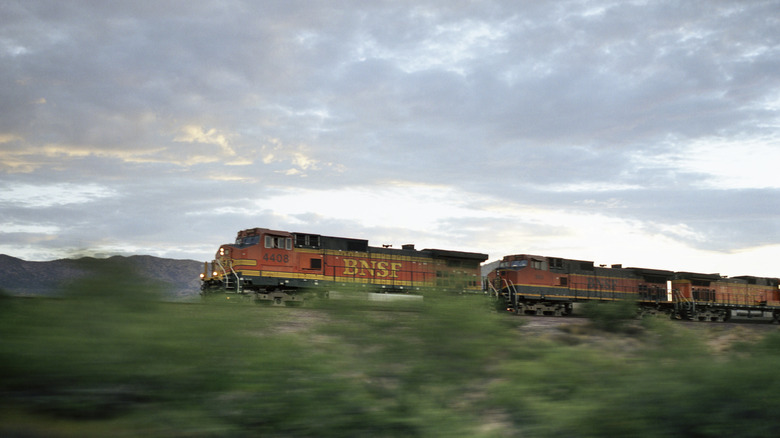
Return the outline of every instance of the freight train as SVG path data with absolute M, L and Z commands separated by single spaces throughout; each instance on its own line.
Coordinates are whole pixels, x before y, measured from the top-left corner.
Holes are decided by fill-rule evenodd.
M 422 295 L 427 291 L 482 292 L 480 264 L 488 259 L 488 254 L 435 249 L 416 250 L 411 243 L 400 248 L 368 246 L 368 240 L 256 228 L 239 231 L 234 244 L 221 244 L 211 265 L 206 261 L 201 278 L 202 290 L 204 294 L 214 291 L 251 295 L 258 301 L 281 305 L 295 305 L 314 295 L 326 296 L 331 289 L 358 288 L 375 293 L 406 295 Z
M 357 288 L 373 294 L 401 296 L 419 296 L 434 292 L 491 294 L 508 311 L 518 314 L 566 316 L 571 314 L 575 304 L 596 301 L 613 301 L 628 300 L 637 303 L 641 312 L 669 314 L 672 318 L 702 321 L 727 321 L 733 314 L 768 317 L 776 323 L 780 321 L 780 279 L 746 276 L 728 278 L 719 275 L 630 267 L 596 265 L 590 261 L 522 254 L 505 256 L 483 279 L 480 265 L 488 259 L 488 254 L 438 249 L 416 250 L 411 244 L 398 248 L 369 246 L 367 240 L 256 228 L 239 231 L 234 244 L 221 244 L 212 263 L 206 262 L 201 276 L 202 294 L 217 292 L 249 296 L 258 301 L 278 305 L 298 305 L 311 296 L 327 296 L 332 289 Z
M 749 276 L 728 278 L 717 274 L 705 274 L 618 266 L 595 266 L 592 261 L 587 261 L 523 254 L 504 256 L 498 266 L 488 274 L 485 282 L 488 289 L 501 298 L 510 312 L 521 314 L 565 316 L 571 314 L 574 304 L 592 301 L 608 301 L 629 300 L 637 303 L 641 311 L 651 313 L 668 313 L 672 318 L 701 321 L 728 321 L 733 314 L 771 318 L 776 324 L 780 319 L 780 298 L 779 279 Z

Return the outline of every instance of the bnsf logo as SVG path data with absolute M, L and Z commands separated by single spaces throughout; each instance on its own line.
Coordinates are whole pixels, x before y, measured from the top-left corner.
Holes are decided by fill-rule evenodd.
M 361 260 L 344 258 L 344 267 L 343 275 L 349 275 L 366 276 L 384 278 L 398 278 L 397 272 L 402 267 L 402 263 L 370 260 Z
M 606 290 L 610 290 L 615 291 L 618 287 L 618 281 L 615 279 L 603 279 L 588 277 L 588 289 Z

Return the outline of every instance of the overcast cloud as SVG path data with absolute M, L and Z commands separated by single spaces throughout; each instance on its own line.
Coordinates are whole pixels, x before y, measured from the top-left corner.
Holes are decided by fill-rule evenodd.
M 369 239 L 372 245 L 401 244 L 485 252 L 494 260 L 509 253 L 530 253 L 670 269 L 780 276 L 780 44 L 780 1 L 341 1 L 129 1 L 0 1 L 0 252 L 33 261 L 76 255 L 147 254 L 177 258 L 210 259 L 219 244 L 232 241 L 239 228 L 263 227 Z

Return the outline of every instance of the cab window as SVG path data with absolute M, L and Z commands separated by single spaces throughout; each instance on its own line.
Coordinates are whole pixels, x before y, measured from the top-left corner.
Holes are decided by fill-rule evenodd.
M 265 238 L 265 248 L 281 249 L 285 249 L 289 250 L 292 249 L 292 238 L 288 238 L 276 236 L 267 235 Z
M 499 268 L 503 269 L 507 269 L 518 270 L 523 268 L 527 266 L 529 261 L 525 260 L 514 260 L 512 261 L 503 261 L 499 264 Z
M 260 242 L 260 236 L 248 236 L 241 238 L 237 238 L 235 244 L 238 246 L 247 246 L 256 244 Z

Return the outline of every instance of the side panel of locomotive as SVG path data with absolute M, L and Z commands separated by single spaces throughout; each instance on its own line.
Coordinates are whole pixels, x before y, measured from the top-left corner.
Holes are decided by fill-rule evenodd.
M 367 240 L 335 237 L 304 233 L 292 233 L 261 228 L 239 231 L 235 244 L 221 245 L 210 269 L 205 269 L 201 276 L 203 292 L 214 291 L 255 294 L 257 300 L 272 301 L 278 304 L 303 301 L 303 296 L 297 292 L 303 289 L 324 290 L 329 287 L 360 286 L 379 291 L 408 293 L 430 289 L 479 290 L 479 264 L 487 259 L 486 254 L 430 249 L 416 251 L 412 245 L 404 245 L 402 249 L 369 247 Z
M 744 276 L 728 278 L 715 274 L 706 274 L 686 272 L 677 272 L 672 283 L 675 301 L 676 314 L 679 318 L 706 321 L 724 321 L 729 319 L 733 311 L 741 311 L 747 315 L 764 316 L 764 312 L 771 313 L 775 320 L 780 319 L 780 289 L 778 289 L 778 279 L 748 276 Z
M 594 266 L 594 262 L 521 254 L 504 257 L 497 268 L 488 275 L 488 282 L 495 291 L 503 296 L 510 310 L 518 313 L 564 315 L 571 313 L 573 302 L 630 300 L 639 302 L 643 307 L 666 308 L 671 306 L 667 293 L 667 281 L 672 278 L 672 272 L 639 268 L 623 268 L 619 265 L 614 265 L 610 268 Z

